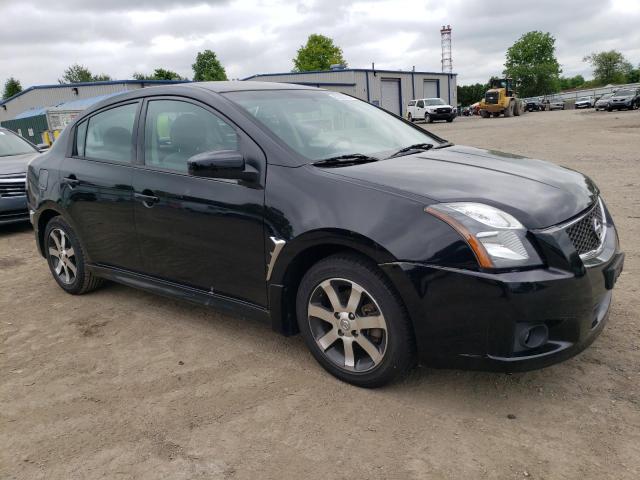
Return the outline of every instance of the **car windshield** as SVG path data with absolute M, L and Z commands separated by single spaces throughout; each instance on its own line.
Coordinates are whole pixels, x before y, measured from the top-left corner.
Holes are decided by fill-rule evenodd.
M 610 94 L 605 94 L 601 97 L 600 98 L 601 100 L 604 99 L 612 97 L 613 94 L 609 93 Z
M 37 152 L 37 150 L 27 142 L 15 134 L 0 130 L 0 157 L 5 157 L 26 154 Z
M 426 105 L 445 105 L 445 103 L 442 99 L 438 98 L 433 98 L 435 99 L 426 99 L 425 102 Z
M 318 90 L 292 90 L 248 91 L 229 92 L 224 95 L 247 111 L 288 146 L 307 159 L 313 161 L 354 153 L 380 157 L 410 145 L 427 143 L 440 144 L 442 140 L 434 137 L 421 129 L 407 124 L 403 121 L 368 103 L 340 93 Z
M 632 90 L 620 90 L 616 92 L 614 96 L 631 96 L 634 94 Z
M 576 101 L 587 101 L 590 99 L 587 97 L 581 97 Z

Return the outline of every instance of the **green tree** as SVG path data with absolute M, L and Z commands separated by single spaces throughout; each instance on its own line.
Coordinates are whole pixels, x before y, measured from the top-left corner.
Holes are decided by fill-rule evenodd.
M 227 80 L 226 71 L 217 58 L 216 53 L 208 49 L 198 53 L 195 62 L 192 66 L 194 73 L 194 81 L 212 81 Z
M 585 78 L 581 75 L 577 75 L 573 77 L 560 77 L 559 82 L 560 80 L 560 89 L 565 90 L 579 88 L 585 84 Z
M 331 38 L 318 34 L 311 34 L 308 38 L 306 44 L 300 47 L 297 51 L 297 55 L 293 60 L 295 72 L 319 70 L 328 70 L 332 64 L 336 64 L 347 65 L 341 48 L 335 45 Z
M 93 75 L 87 67 L 79 64 L 73 64 L 64 71 L 62 78 L 58 80 L 60 84 L 89 82 L 106 81 L 111 80 L 110 76 L 106 74 Z
M 633 70 L 631 63 L 627 61 L 623 54 L 615 50 L 593 53 L 584 57 L 583 61 L 591 63 L 595 79 L 600 85 L 624 83 Z
M 638 65 L 638 68 L 633 69 L 629 72 L 628 77 L 627 79 L 628 83 L 639 83 L 640 81 L 640 65 Z
M 504 73 L 515 80 L 519 85 L 519 96 L 527 97 L 553 93 L 558 91 L 560 85 L 559 78 L 561 68 L 555 56 L 555 38 L 548 33 L 537 31 L 530 31 L 519 38 L 507 51 Z
M 483 98 L 488 88 L 488 84 L 475 83 L 477 84 L 458 86 L 457 89 L 457 98 L 459 103 L 464 106 L 467 106 L 477 102 Z
M 153 74 L 134 73 L 133 78 L 137 80 L 186 80 L 186 78 L 181 77 L 179 74 L 173 71 L 161 68 L 156 68 Z
M 3 100 L 11 97 L 22 91 L 22 87 L 19 80 L 18 80 L 13 77 L 9 77 L 6 81 L 4 85 Z

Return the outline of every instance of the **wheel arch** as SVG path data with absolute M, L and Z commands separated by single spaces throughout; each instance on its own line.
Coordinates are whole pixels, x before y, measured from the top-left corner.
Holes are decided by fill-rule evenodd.
M 339 229 L 315 230 L 287 242 L 275 264 L 269 286 L 269 302 L 273 329 L 285 335 L 292 335 L 298 333 L 295 309 L 295 301 L 300 280 L 309 269 L 319 261 L 332 255 L 340 253 L 349 253 L 363 257 L 376 264 L 388 263 L 396 261 L 392 254 L 382 246 L 365 236 L 349 231 Z M 383 275 L 387 275 L 381 270 Z

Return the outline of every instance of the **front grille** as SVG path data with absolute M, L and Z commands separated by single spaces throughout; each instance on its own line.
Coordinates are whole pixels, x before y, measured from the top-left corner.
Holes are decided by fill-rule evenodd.
M 443 107 L 445 108 L 437 108 L 437 113 L 441 114 L 442 113 L 450 113 L 451 111 L 451 109 L 447 107 Z
M 499 92 L 487 92 L 485 96 L 485 99 L 486 103 L 493 104 L 497 104 L 499 99 Z
M 574 247 L 580 256 L 584 256 L 592 252 L 598 251 L 601 247 L 604 240 L 606 228 L 602 206 L 599 200 L 592 209 L 580 219 L 570 224 L 566 227 L 566 231 Z
M 0 198 L 26 196 L 25 180 L 25 176 L 14 175 L 9 176 L 0 176 Z

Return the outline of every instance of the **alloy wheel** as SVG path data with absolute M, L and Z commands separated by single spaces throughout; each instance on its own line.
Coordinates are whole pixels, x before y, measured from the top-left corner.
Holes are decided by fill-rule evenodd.
M 69 285 L 73 283 L 77 276 L 77 264 L 74 249 L 68 237 L 62 229 L 55 228 L 50 232 L 48 240 L 48 254 L 52 263 L 53 269 L 59 280 L 65 284 Z
M 322 282 L 313 290 L 308 303 L 308 320 L 312 335 L 321 352 L 338 367 L 347 371 L 360 373 L 369 371 L 377 367 L 385 356 L 387 345 L 387 324 L 384 316 L 373 296 L 361 286 L 349 280 L 338 278 L 332 278 Z

